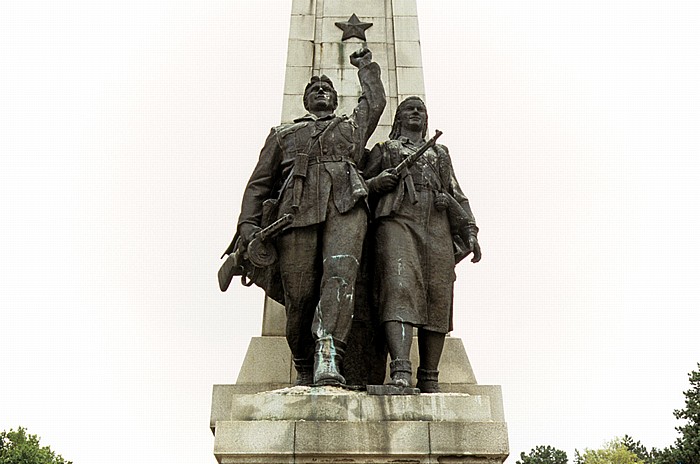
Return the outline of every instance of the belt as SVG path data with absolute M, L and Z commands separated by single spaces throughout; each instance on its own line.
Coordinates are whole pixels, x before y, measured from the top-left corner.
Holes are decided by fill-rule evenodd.
M 341 156 L 318 156 L 320 157 L 309 158 L 309 165 L 326 163 L 331 162 L 346 162 L 350 164 L 355 165 L 355 163 L 352 159 Z

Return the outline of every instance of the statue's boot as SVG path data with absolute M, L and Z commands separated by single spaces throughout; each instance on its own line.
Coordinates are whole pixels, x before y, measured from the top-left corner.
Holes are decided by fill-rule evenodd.
M 294 365 L 297 372 L 297 376 L 294 385 L 297 386 L 309 386 L 313 384 L 314 377 L 313 374 L 314 370 L 313 359 L 311 358 L 294 358 Z
M 314 371 L 313 380 L 315 385 L 330 385 L 339 386 L 345 384 L 345 379 L 340 373 L 344 351 L 344 343 L 334 340 L 330 335 L 316 340 L 316 349 L 314 357 Z
M 406 359 L 396 359 L 390 362 L 390 370 L 391 384 L 402 387 L 410 387 L 411 385 L 412 365 L 410 360 Z
M 426 369 L 419 367 L 417 370 L 417 383 L 416 387 L 423 393 L 439 393 L 440 391 L 438 380 L 439 371 Z

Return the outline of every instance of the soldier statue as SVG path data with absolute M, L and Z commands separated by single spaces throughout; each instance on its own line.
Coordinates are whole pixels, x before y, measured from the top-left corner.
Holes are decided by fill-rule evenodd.
M 412 368 L 409 358 L 413 335 L 413 328 L 417 326 L 420 364 L 417 370 L 417 388 L 424 393 L 439 392 L 438 367 L 446 334 L 452 330 L 453 288 L 455 277 L 455 264 L 472 252 L 472 262 L 478 262 L 482 256 L 476 235 L 478 230 L 467 199 L 457 181 L 447 147 L 434 144 L 409 168 L 395 169 L 400 162 L 423 147 L 428 123 L 427 109 L 419 97 L 409 97 L 398 106 L 389 140 L 373 147 L 364 171 L 372 194 L 373 216 L 374 279 L 376 287 L 376 301 L 384 327 L 390 354 L 390 385 L 410 387 Z
M 362 93 L 352 115 L 337 116 L 338 97 L 331 80 L 325 76 L 313 76 L 305 89 L 303 101 L 307 114 L 291 123 L 273 128 L 263 147 L 257 164 L 245 189 L 236 236 L 224 254 L 232 255 L 247 248 L 272 223 L 285 219 L 287 224 L 275 238 L 267 238 L 274 244 L 278 258 L 274 272 L 267 272 L 258 284 L 266 289 L 267 295 L 284 304 L 286 313 L 286 335 L 297 373 L 296 385 L 341 385 L 345 383 L 341 365 L 353 318 L 355 287 L 368 220 L 367 185 L 357 165 L 363 158 L 366 144 L 377 125 L 387 102 L 378 64 L 373 62 L 370 50 L 364 48 L 350 55 L 351 64 L 357 67 Z

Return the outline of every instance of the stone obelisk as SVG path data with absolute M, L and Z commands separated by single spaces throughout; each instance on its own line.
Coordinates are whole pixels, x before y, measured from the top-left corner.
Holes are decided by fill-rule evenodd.
M 265 299 L 262 335 L 252 339 L 235 385 L 214 385 L 210 426 L 215 435 L 215 456 L 220 463 L 278 464 L 283 463 L 437 463 L 494 464 L 503 462 L 508 454 L 508 441 L 500 386 L 478 385 L 460 338 L 448 337 L 440 364 L 440 383 L 443 393 L 406 396 L 375 396 L 333 388 L 289 388 L 295 376 L 290 353 L 284 335 L 284 309 L 274 301 Z M 364 44 L 373 52 L 373 60 L 380 64 L 388 105 L 368 146 L 387 138 L 398 102 L 411 95 L 425 97 L 416 0 L 293 0 L 291 16 L 281 123 L 287 123 L 304 114 L 303 91 L 311 76 L 324 74 L 332 79 L 339 98 L 338 115 L 351 111 L 361 93 L 356 70 L 349 62 L 348 56 Z M 413 363 L 418 365 L 415 341 Z

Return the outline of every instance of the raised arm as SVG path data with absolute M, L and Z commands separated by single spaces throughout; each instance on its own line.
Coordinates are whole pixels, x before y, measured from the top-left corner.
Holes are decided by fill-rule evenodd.
M 358 75 L 362 91 L 358 104 L 353 113 L 353 118 L 358 128 L 358 149 L 364 149 L 370 137 L 375 130 L 386 105 L 386 96 L 383 84 L 381 80 L 381 71 L 379 65 L 372 61 L 372 53 L 368 48 L 364 48 L 353 53 L 350 57 L 351 64 L 358 68 Z

